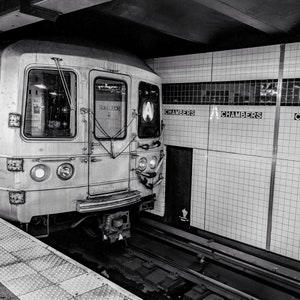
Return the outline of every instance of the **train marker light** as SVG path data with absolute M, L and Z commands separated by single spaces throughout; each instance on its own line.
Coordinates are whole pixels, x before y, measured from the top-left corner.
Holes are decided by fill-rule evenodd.
M 40 164 L 33 167 L 30 172 L 31 178 L 36 181 L 39 182 L 43 181 L 48 178 L 49 172 L 49 168 L 46 166 L 42 164 Z
M 23 166 L 24 160 L 20 158 L 7 158 L 7 170 L 13 172 L 17 172 L 24 171 Z
M 156 156 L 153 156 L 150 161 L 149 164 L 149 165 L 151 169 L 155 169 L 157 165 L 157 160 Z
M 144 157 L 142 157 L 138 162 L 138 171 L 144 171 L 147 167 L 147 159 Z
M 74 172 L 74 168 L 71 164 L 67 163 L 64 163 L 59 166 L 57 170 L 57 176 L 62 180 L 67 180 L 71 178 L 73 176 Z
M 154 106 L 152 102 L 153 101 L 148 101 L 144 103 L 142 109 L 142 116 L 145 122 L 151 122 L 153 120 L 154 116 Z
M 9 191 L 9 200 L 10 204 L 18 205 L 19 204 L 24 204 L 25 202 L 25 191 Z

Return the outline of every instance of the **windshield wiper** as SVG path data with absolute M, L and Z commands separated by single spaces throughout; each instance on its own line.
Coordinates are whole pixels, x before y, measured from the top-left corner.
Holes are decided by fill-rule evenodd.
M 73 103 L 71 96 L 66 80 L 65 76 L 62 70 L 61 69 L 60 64 L 59 62 L 63 60 L 60 58 L 54 57 L 50 58 L 54 61 L 56 66 L 59 73 L 60 78 L 64 89 L 65 95 L 66 93 L 67 98 L 70 108 L 70 110 L 74 110 L 75 109 Z

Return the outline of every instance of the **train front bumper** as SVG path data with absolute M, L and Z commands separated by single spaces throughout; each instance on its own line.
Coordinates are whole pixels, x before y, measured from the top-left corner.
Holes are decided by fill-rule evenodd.
M 76 210 L 81 213 L 86 213 L 103 211 L 107 210 L 116 209 L 134 204 L 141 202 L 141 193 L 138 191 L 127 191 L 118 194 L 108 195 L 91 198 L 84 200 L 78 200 L 76 203 Z

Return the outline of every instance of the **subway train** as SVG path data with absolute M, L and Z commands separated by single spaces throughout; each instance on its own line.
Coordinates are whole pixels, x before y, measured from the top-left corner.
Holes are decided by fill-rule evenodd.
M 0 217 L 18 223 L 22 228 L 37 236 L 47 236 L 52 230 L 80 226 L 90 234 L 111 242 L 130 237 L 130 208 L 140 211 L 153 209 L 163 181 L 162 168 L 164 161 L 164 153 L 162 144 L 163 130 L 161 96 L 161 81 L 158 75 L 139 59 L 126 53 L 108 48 L 95 48 L 79 45 L 50 41 L 32 40 L 22 40 L 2 46 L 1 53 L 0 101 L 1 105 L 0 118 L 1 162 L 0 173 Z

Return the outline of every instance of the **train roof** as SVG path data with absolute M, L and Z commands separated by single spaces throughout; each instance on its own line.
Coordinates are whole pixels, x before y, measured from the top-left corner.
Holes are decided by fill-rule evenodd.
M 80 45 L 77 43 L 68 43 L 53 41 L 37 40 L 25 39 L 14 42 L 2 44 L 1 49 L 5 53 L 7 49 L 10 54 L 19 55 L 26 53 L 44 53 L 57 54 L 68 55 L 98 59 L 124 64 L 143 69 L 152 73 L 155 73 L 145 62 L 136 56 L 119 49 L 113 48 L 108 45 L 98 46 Z

